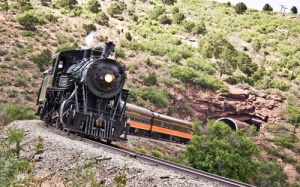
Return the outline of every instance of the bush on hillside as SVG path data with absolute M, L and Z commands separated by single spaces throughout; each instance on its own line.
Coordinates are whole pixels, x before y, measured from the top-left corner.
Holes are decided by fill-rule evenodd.
M 285 180 L 288 178 L 284 172 L 282 165 L 279 164 L 275 162 L 268 162 L 264 161 L 266 162 L 262 162 L 259 164 L 259 168 L 257 173 L 254 177 L 255 185 L 258 186 L 264 187 L 275 186 L 286 186 L 287 184 Z
M 244 3 L 240 2 L 241 3 L 237 3 L 235 6 L 235 10 L 237 14 L 243 14 L 247 9 L 247 7 Z
M 3 0 L 1 1 L 0 2 L 0 11 L 8 11 L 9 10 L 9 6 L 7 0 Z
M 10 123 L 16 120 L 24 120 L 37 119 L 37 116 L 35 116 L 33 109 L 16 104 L 12 103 L 0 103 L 0 122 L 5 125 Z
M 99 2 L 97 1 L 99 0 L 89 0 L 87 4 L 87 9 L 93 13 L 99 13 L 100 11 L 101 6 Z
M 174 2 L 175 4 L 177 0 L 161 0 L 164 5 L 174 5 Z
M 125 38 L 129 41 L 133 40 L 132 39 L 132 37 L 130 33 L 130 32 L 126 32 L 125 34 Z
M 185 157 L 191 165 L 192 167 L 197 169 L 229 178 L 240 181 L 247 182 L 257 173 L 258 165 L 253 157 L 259 155 L 259 149 L 255 143 L 255 142 L 246 138 L 245 134 L 237 131 L 233 131 L 229 126 L 222 122 L 217 121 L 215 122 L 209 122 L 205 131 L 201 125 L 202 124 L 193 125 L 193 131 L 200 133 L 194 135 L 186 149 Z
M 258 68 L 258 65 L 257 64 L 252 62 L 252 60 L 247 54 L 243 53 L 239 53 L 239 55 L 237 57 L 237 64 L 240 70 L 247 75 L 250 76 L 255 73 Z
M 296 7 L 294 5 L 291 9 L 291 12 L 294 14 L 298 14 L 298 11 Z
M 200 34 L 205 35 L 207 32 L 205 24 L 202 22 L 201 23 L 197 23 L 192 30 L 193 33 L 196 34 Z
M 36 25 L 40 24 L 39 23 L 39 21 L 38 17 L 31 13 L 27 12 L 23 14 L 22 14 L 16 18 L 18 19 L 17 20 L 21 26 L 22 25 L 26 30 L 34 30 L 36 29 Z
M 113 2 L 110 6 L 109 8 L 108 6 L 107 12 L 110 16 L 114 17 L 116 15 L 122 14 L 123 11 L 126 10 L 126 4 L 122 1 L 118 2 Z
M 146 77 L 144 79 L 144 84 L 147 86 L 152 86 L 157 84 L 157 79 L 156 74 L 157 73 L 153 72 L 151 73 Z
M 101 25 L 105 25 L 108 26 L 109 24 L 109 17 L 103 12 L 99 12 L 96 16 L 94 20 L 95 22 Z
M 174 14 L 179 13 L 179 9 L 176 5 L 174 8 L 173 6 L 172 13 Z
M 166 12 L 166 9 L 164 7 L 160 6 L 155 6 L 154 9 L 150 12 L 150 16 L 149 14 L 150 19 L 155 20 L 157 20 L 158 17 Z
M 181 24 L 185 18 L 184 14 L 179 12 L 177 14 L 176 12 L 173 16 L 173 22 L 176 24 Z
M 269 12 L 273 11 L 273 9 L 270 5 L 270 3 L 269 5 L 268 3 L 264 5 L 263 10 L 264 11 L 268 11 Z
M 160 91 L 157 90 L 157 89 L 151 87 L 147 88 L 139 89 L 138 94 L 143 100 L 148 101 L 152 103 L 156 106 L 162 108 L 164 108 L 168 106 L 168 100 L 166 95 Z
M 52 52 L 48 49 L 46 49 L 44 50 L 38 54 L 37 55 L 33 55 L 30 59 L 36 64 L 37 64 L 41 71 L 42 71 L 46 68 L 44 67 L 47 66 L 51 63 L 52 57 Z
M 41 4 L 44 6 L 48 6 L 51 2 L 51 0 L 40 0 Z
M 166 16 L 168 15 L 164 13 L 164 15 L 163 13 L 160 17 L 159 15 L 158 21 L 162 24 L 171 24 L 172 22 L 172 21 L 169 16 Z
M 186 31 L 188 32 L 192 32 L 193 28 L 194 30 L 195 24 L 195 23 L 191 21 L 185 21 L 184 25 L 183 25 Z
M 98 30 L 97 29 L 95 25 L 93 24 L 83 24 L 83 26 L 82 26 L 84 30 L 85 30 L 87 35 L 91 32 L 94 31 Z
M 56 0 L 55 3 L 56 6 L 60 8 L 61 8 L 70 9 L 68 10 L 74 9 L 77 4 L 78 4 L 77 0 Z
M 1 157 L 0 162 L 1 167 L 0 168 L 0 186 L 25 186 L 29 184 L 32 184 L 30 175 L 32 171 L 33 165 L 19 155 L 21 150 L 23 149 L 22 141 L 25 135 L 25 131 L 23 129 L 9 128 L 6 133 L 6 138 L 0 140 L 0 153 Z

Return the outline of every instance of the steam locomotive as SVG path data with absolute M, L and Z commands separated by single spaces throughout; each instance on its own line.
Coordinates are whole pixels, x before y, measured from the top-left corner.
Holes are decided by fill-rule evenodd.
M 123 89 L 126 79 L 125 66 L 115 60 L 108 58 L 111 52 L 113 52 L 115 45 L 109 41 L 104 47 L 86 48 L 81 48 L 77 50 L 71 50 L 58 53 L 53 56 L 53 61 L 52 66 L 49 70 L 45 71 L 37 102 L 38 107 L 37 114 L 48 125 L 54 125 L 58 128 L 70 131 L 77 132 L 99 139 L 103 139 L 110 143 L 110 142 L 119 140 L 123 141 L 127 140 L 127 133 L 130 129 L 125 112 L 129 94 L 128 90 Z

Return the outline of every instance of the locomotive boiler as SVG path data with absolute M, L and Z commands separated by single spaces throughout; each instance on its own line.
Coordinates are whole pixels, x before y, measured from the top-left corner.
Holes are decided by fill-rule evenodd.
M 70 131 L 77 132 L 97 138 L 106 140 L 108 142 L 120 140 L 127 140 L 127 133 L 130 127 L 126 122 L 127 118 L 125 112 L 127 102 L 129 94 L 127 89 L 123 89 L 126 79 L 125 66 L 113 59 L 109 58 L 110 53 L 114 51 L 115 44 L 108 42 L 104 47 L 86 48 L 61 52 L 53 56 L 52 68 L 44 72 L 43 82 L 40 88 L 37 102 L 38 108 L 37 115 L 48 125 L 54 125 L 58 128 Z

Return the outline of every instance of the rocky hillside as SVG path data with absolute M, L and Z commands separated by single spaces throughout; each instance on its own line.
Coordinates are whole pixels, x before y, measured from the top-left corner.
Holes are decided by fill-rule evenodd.
M 299 112 L 300 48 L 299 35 L 300 27 L 298 15 L 287 15 L 283 17 L 279 14 L 272 12 L 263 12 L 249 9 L 241 12 L 236 10 L 234 5 L 198 0 L 161 1 L 157 0 L 93 1 L 77 1 L 39 1 L 35 0 L 27 1 L 0 1 L 0 45 L 0 87 L 2 103 L 15 103 L 34 108 L 36 96 L 42 79 L 42 71 L 50 66 L 49 54 L 66 49 L 75 48 L 79 45 L 86 45 L 84 39 L 91 31 L 95 31 L 93 46 L 102 45 L 106 41 L 112 41 L 117 45 L 116 52 L 119 60 L 127 66 L 127 77 L 126 88 L 130 90 L 132 103 L 169 115 L 191 121 L 198 118 L 204 121 L 221 117 L 232 117 L 260 127 L 260 135 L 255 138 L 262 151 L 262 159 L 278 160 L 282 163 L 290 183 L 295 183 L 299 178 L 300 131 L 296 127 Z

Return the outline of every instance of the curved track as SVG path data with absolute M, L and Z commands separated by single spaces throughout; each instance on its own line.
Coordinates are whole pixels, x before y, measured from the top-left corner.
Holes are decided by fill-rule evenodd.
M 174 171 L 195 177 L 201 179 L 213 182 L 221 186 L 238 187 L 253 187 L 252 185 L 233 180 L 209 173 L 192 168 L 171 162 L 165 160 L 150 156 L 134 152 L 134 151 L 122 148 L 112 145 L 108 145 L 103 142 L 101 142 L 86 138 L 81 136 L 77 136 L 76 134 L 72 134 L 61 131 L 52 126 L 47 126 L 52 130 L 61 135 L 66 136 L 73 139 L 80 139 L 80 141 L 86 142 L 106 149 L 111 151 L 116 152 L 125 156 L 128 156 L 132 158 L 148 162 L 153 164 L 156 166 L 167 168 Z

